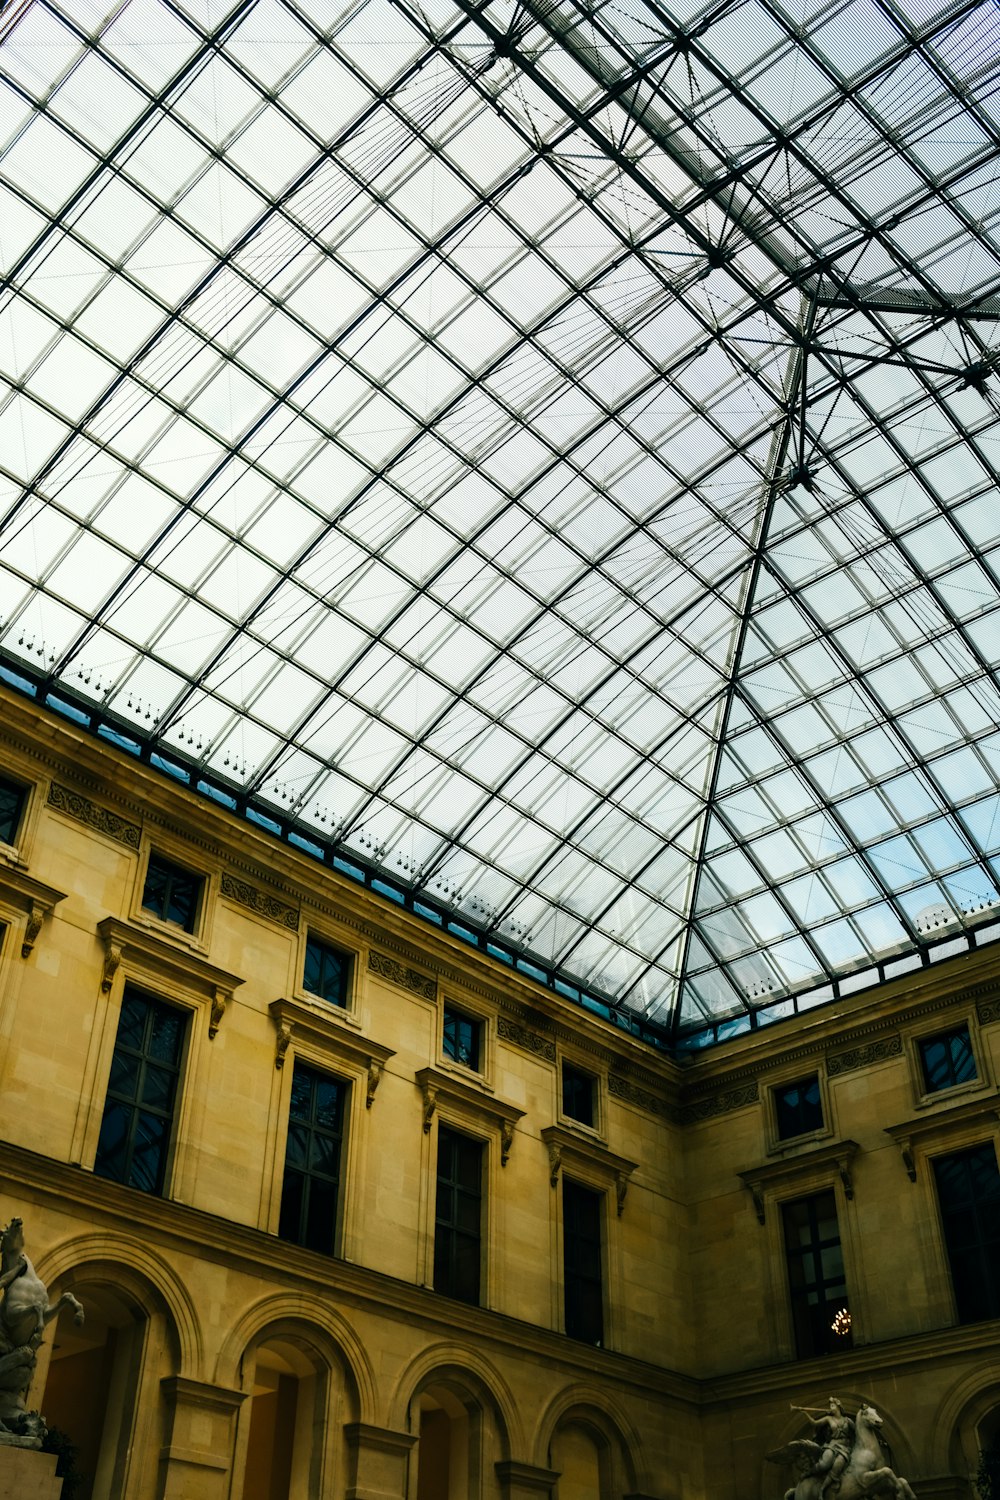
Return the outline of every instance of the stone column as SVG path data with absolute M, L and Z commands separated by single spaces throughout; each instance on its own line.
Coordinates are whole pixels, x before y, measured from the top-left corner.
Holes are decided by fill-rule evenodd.
M 56 1477 L 57 1456 L 32 1449 L 16 1446 L 1 1445 L 0 1450 L 0 1500 L 52 1500 L 59 1500 L 62 1490 L 62 1480 Z
M 245 1392 L 176 1376 L 163 1378 L 161 1386 L 170 1408 L 169 1441 L 161 1451 L 162 1500 L 227 1500 L 233 1455 L 235 1417 L 245 1397 Z
M 554 1487 L 560 1473 L 512 1460 L 495 1463 L 495 1470 L 501 1486 L 503 1500 L 550 1500 L 554 1493 Z
M 408 1480 L 409 1455 L 417 1440 L 415 1435 L 365 1423 L 352 1423 L 345 1427 L 349 1456 L 349 1480 L 344 1500 L 406 1500 Z

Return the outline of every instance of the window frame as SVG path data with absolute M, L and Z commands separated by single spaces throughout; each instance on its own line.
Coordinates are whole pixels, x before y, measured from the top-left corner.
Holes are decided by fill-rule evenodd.
M 489 1091 L 493 1089 L 495 1078 L 496 1020 L 495 1010 L 469 996 L 441 986 L 437 1004 L 434 1068 Z M 445 1012 L 451 1010 L 478 1028 L 478 1066 L 472 1067 L 450 1056 L 445 1050 Z
M 926 1022 L 909 1030 L 906 1037 L 906 1050 L 910 1073 L 913 1104 L 917 1110 L 931 1110 L 948 1106 L 958 1099 L 992 1091 L 993 1085 L 989 1057 L 983 1045 L 980 1023 L 972 1007 L 963 1009 L 950 1017 L 939 1015 L 934 1023 Z M 922 1046 L 939 1038 L 954 1033 L 963 1027 L 967 1030 L 976 1074 L 973 1078 L 937 1089 L 928 1088 L 923 1061 Z
M 327 916 L 303 906 L 297 939 L 291 946 L 287 993 L 290 999 L 330 1019 L 347 1031 L 361 1031 L 364 1006 L 367 950 L 352 939 L 351 930 Z M 335 1005 L 316 992 L 306 989 L 304 983 L 309 941 L 315 941 L 343 956 L 348 966 L 344 1006 Z
M 944 1251 L 956 1325 L 964 1327 L 1000 1317 L 1000 1266 L 995 1270 L 989 1290 L 994 1309 L 980 1317 L 966 1318 L 962 1316 L 949 1236 L 938 1176 L 939 1164 L 969 1155 L 980 1150 L 992 1150 L 994 1168 L 997 1174 L 998 1200 L 1000 1200 L 1000 1157 L 995 1136 L 956 1146 L 952 1150 L 935 1152 L 929 1156 L 929 1164 L 932 1168 L 933 1190 Z M 976 1246 L 985 1252 L 989 1247 L 980 1237 Z M 983 1254 L 987 1265 L 996 1264 L 996 1258 Z M 979 1215 L 975 1213 L 978 1228 Z M 996 1244 L 1000 1247 L 1000 1236 Z
M 9 775 L 6 766 L 1 766 L 0 771 L 0 796 L 8 789 L 18 794 L 18 802 L 15 816 L 10 829 L 13 837 L 9 838 L 0 837 L 0 847 L 6 858 L 14 861 L 18 860 L 23 840 L 20 836 L 26 831 L 29 811 L 34 789 L 32 784 L 15 775 Z
M 332 941 L 313 927 L 306 925 L 302 946 L 303 963 L 298 986 L 302 993 L 315 1001 L 345 1015 L 352 1013 L 357 962 L 355 954 Z M 341 983 L 342 1000 L 330 1000 L 325 994 L 306 986 L 306 975 L 311 944 L 323 951 L 323 956 L 332 955 L 341 961 L 342 976 Z
M 588 1139 L 604 1142 L 607 1136 L 607 1070 L 597 1058 L 579 1049 L 559 1047 L 556 1060 L 556 1119 L 560 1126 L 579 1132 Z M 564 1096 L 564 1076 L 567 1068 L 591 1080 L 593 1117 L 591 1124 L 587 1123 L 566 1112 Z
M 487 1206 L 488 1200 L 488 1161 L 489 1139 L 481 1134 L 458 1128 L 450 1120 L 439 1122 L 435 1135 L 434 1224 L 430 1286 L 437 1294 L 473 1307 L 482 1307 L 487 1282 L 488 1240 Z M 471 1143 L 478 1149 L 478 1188 L 475 1195 L 478 1201 L 478 1232 L 475 1238 L 478 1249 L 475 1299 L 462 1296 L 455 1292 L 446 1290 L 438 1284 L 438 1264 L 442 1227 L 446 1227 L 453 1251 L 455 1237 L 465 1234 L 457 1220 L 450 1220 L 444 1225 L 440 1217 L 442 1134 L 449 1139 Z M 472 1190 L 456 1180 L 451 1182 L 452 1188 L 472 1196 Z
M 607 1191 L 583 1181 L 572 1173 L 562 1175 L 559 1204 L 562 1274 L 560 1278 L 562 1293 L 562 1313 L 560 1329 L 566 1337 L 590 1347 L 607 1348 L 608 1302 L 608 1227 L 609 1215 Z M 566 1229 L 566 1190 L 571 1185 L 574 1191 L 588 1195 L 595 1204 L 597 1217 L 600 1275 L 601 1334 L 599 1339 L 593 1340 L 571 1331 L 568 1325 L 569 1287 L 567 1275 L 570 1257 L 570 1243 Z M 594 1277 L 580 1277 L 582 1281 L 593 1283 Z M 579 1244 L 578 1237 L 574 1235 L 573 1244 Z
M 451 1001 L 450 997 L 445 996 L 442 1001 L 441 1012 L 441 1045 L 442 1061 L 460 1068 L 468 1074 L 481 1077 L 485 1061 L 484 1032 L 484 1021 Z M 460 1025 L 470 1026 L 474 1036 L 474 1061 L 467 1062 L 449 1051 L 446 1044 L 450 1017 Z
M 150 1197 L 167 1198 L 172 1172 L 186 1071 L 186 1060 L 191 1043 L 192 1017 L 187 1007 L 171 1003 L 140 985 L 126 983 L 122 992 L 111 1058 L 111 1068 L 119 1051 L 119 1038 L 123 1008 L 131 997 L 140 997 L 151 1009 L 144 1026 L 146 1033 L 154 1009 L 173 1012 L 183 1017 L 183 1031 L 179 1044 L 177 1061 L 173 1064 L 158 1063 L 174 1074 L 173 1100 L 170 1113 L 145 1106 L 147 1112 L 169 1120 L 169 1131 L 159 1164 L 156 1187 L 147 1189 L 128 1180 L 133 1162 L 132 1144 L 128 1147 L 126 1181 L 99 1169 L 100 1142 L 109 1101 L 113 1093 L 111 1075 L 105 1085 L 100 1127 L 92 1167 L 95 1176 L 130 1190 L 143 1192 Z M 128 1134 L 133 1144 L 138 1119 L 143 1107 L 138 1093 L 134 1100 L 120 1100 L 133 1112 Z M 149 1056 L 148 1051 L 126 1048 L 130 1055 L 139 1055 L 141 1069 L 145 1069 Z
M 827 1126 L 823 1105 L 823 1093 L 820 1081 L 820 1073 L 816 1071 L 794 1079 L 770 1085 L 771 1103 L 774 1113 L 776 1139 L 783 1145 L 806 1138 L 814 1139 L 825 1134 Z M 815 1083 L 817 1099 L 816 1104 L 819 1114 L 819 1123 L 786 1133 L 782 1131 L 781 1104 L 781 1094 L 796 1088 L 802 1091 L 804 1087 L 810 1087 Z M 801 1101 L 798 1107 L 800 1113 L 804 1111 L 805 1105 Z
M 331 1067 L 318 1067 L 300 1056 L 293 1058 L 285 1131 L 285 1144 L 282 1156 L 277 1235 L 283 1242 L 334 1258 L 341 1258 L 344 1215 L 344 1181 L 354 1082 Z M 340 1128 L 337 1134 L 338 1148 L 335 1207 L 329 1247 L 323 1249 L 300 1238 L 291 1238 L 280 1231 L 285 1205 L 285 1183 L 289 1169 L 288 1158 L 288 1140 L 293 1124 L 291 1110 L 296 1071 L 301 1069 L 315 1079 L 323 1078 L 335 1081 L 343 1091 L 340 1098 Z M 318 1130 L 310 1123 L 308 1127 L 310 1139 L 317 1134 L 333 1136 L 335 1132 Z M 318 1175 L 306 1169 L 302 1175 L 309 1181 Z M 309 1210 L 303 1204 L 299 1212 L 300 1228 L 303 1214 Z
M 350 1086 L 343 1130 L 335 1258 L 351 1261 L 362 1260 L 365 1237 L 365 1184 L 364 1161 L 367 1137 L 366 1115 L 379 1107 L 378 1092 L 386 1065 L 395 1054 L 393 1049 L 361 1034 L 359 1023 L 347 1028 L 341 1011 L 308 994 L 277 998 L 267 1007 L 274 1026 L 274 1049 L 268 1115 L 269 1125 L 263 1165 L 263 1185 L 257 1228 L 272 1235 L 278 1235 L 294 1067 L 298 1059 L 317 1071 L 337 1076 Z
M 767 1076 L 761 1085 L 766 1153 L 770 1157 L 779 1157 L 806 1149 L 811 1149 L 833 1139 L 835 1131 L 834 1111 L 826 1068 L 819 1061 L 810 1065 L 812 1060 L 799 1057 Z M 818 1080 L 822 1127 L 792 1136 L 780 1136 L 777 1103 L 777 1092 L 813 1077 Z
M 781 1233 L 787 1296 L 791 1318 L 793 1343 L 796 1359 L 810 1359 L 831 1356 L 854 1347 L 853 1332 L 849 1340 L 838 1345 L 832 1326 L 824 1331 L 827 1348 L 804 1348 L 800 1345 L 798 1333 L 800 1322 L 796 1309 L 805 1299 L 797 1293 L 792 1276 L 793 1258 L 804 1261 L 808 1253 L 815 1262 L 821 1263 L 824 1257 L 823 1253 L 836 1243 L 840 1252 L 844 1302 L 853 1319 L 852 1302 L 848 1279 L 841 1217 L 835 1189 L 832 1185 L 799 1195 L 784 1197 L 780 1204 Z M 827 1197 L 831 1198 L 837 1230 L 836 1240 L 812 1238 L 807 1249 L 800 1252 L 788 1246 L 788 1214 L 791 1209 L 802 1204 L 809 1206 L 810 1228 L 814 1227 L 817 1216 L 815 1206 L 818 1200 Z M 826 1310 L 818 1315 L 825 1320 L 829 1312 L 831 1299 L 828 1298 Z M 821 1270 L 817 1278 L 826 1287 L 826 1279 Z
M 143 839 L 137 866 L 129 915 L 131 921 L 141 925 L 179 946 L 197 953 L 206 953 L 210 945 L 221 878 L 220 870 L 201 858 L 195 850 L 163 829 L 157 828 Z M 144 906 L 143 902 L 150 863 L 155 857 L 201 882 L 193 924 L 190 932 L 176 922 L 161 917 L 153 910 Z

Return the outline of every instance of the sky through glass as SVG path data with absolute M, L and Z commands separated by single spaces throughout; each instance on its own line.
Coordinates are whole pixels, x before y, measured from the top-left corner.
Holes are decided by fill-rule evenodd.
M 503 947 L 691 1040 L 812 1003 L 996 934 L 1000 845 L 1000 506 L 997 502 L 1000 282 L 1000 27 L 993 2 L 938 7 L 921 0 L 721 0 L 707 7 L 610 0 L 363 0 L 128 0 L 123 4 L 7 0 L 0 31 L 0 658 L 316 842 L 373 868 Z

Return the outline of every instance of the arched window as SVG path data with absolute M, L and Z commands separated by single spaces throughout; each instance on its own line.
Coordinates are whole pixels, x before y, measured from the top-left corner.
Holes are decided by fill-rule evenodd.
M 416 1452 L 416 1487 L 411 1492 L 412 1500 L 472 1500 L 480 1495 L 480 1452 L 482 1429 L 479 1408 L 469 1397 L 447 1384 L 428 1385 L 415 1400 L 416 1415 L 419 1441 Z

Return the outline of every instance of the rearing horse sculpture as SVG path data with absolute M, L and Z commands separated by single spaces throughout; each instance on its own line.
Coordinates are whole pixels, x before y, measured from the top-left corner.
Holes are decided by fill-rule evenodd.
M 861 1500 L 865 1497 L 881 1500 L 915 1500 L 914 1492 L 906 1479 L 900 1477 L 886 1464 L 884 1451 L 878 1438 L 878 1429 L 883 1425 L 881 1416 L 869 1402 L 862 1402 L 855 1419 L 855 1436 L 849 1459 L 839 1478 L 824 1494 L 826 1475 L 815 1470 L 824 1453 L 822 1444 L 806 1439 L 796 1439 L 766 1456 L 770 1462 L 797 1464 L 800 1475 L 797 1483 L 785 1492 L 784 1500 L 840 1500 Z
M 36 1361 L 36 1354 L 46 1326 L 66 1305 L 74 1308 L 74 1321 L 79 1326 L 84 1320 L 84 1308 L 71 1293 L 65 1292 L 55 1304 L 50 1304 L 46 1289 L 23 1250 L 24 1240 L 22 1219 L 14 1217 L 0 1233 L 0 1356 L 0 1428 L 9 1431 L 26 1430 L 24 1395 L 30 1384 Z

